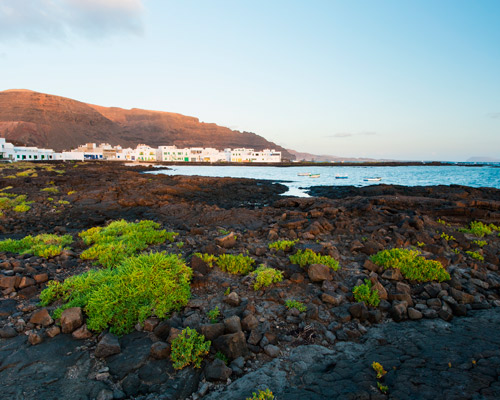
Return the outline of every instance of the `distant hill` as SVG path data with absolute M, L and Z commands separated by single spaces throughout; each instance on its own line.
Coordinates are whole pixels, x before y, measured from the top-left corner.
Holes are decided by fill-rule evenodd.
M 350 158 L 346 157 L 342 157 L 327 155 L 317 155 L 303 152 L 299 152 L 289 149 L 288 148 L 288 152 L 295 156 L 296 161 L 302 161 L 325 162 L 340 162 L 344 161 L 353 162 L 360 162 L 381 161 L 376 159 L 368 158 L 356 158 L 352 157 Z
M 486 157 L 477 156 L 467 159 L 467 162 L 500 162 L 500 158 Z
M 66 150 L 88 142 L 105 142 L 126 147 L 134 147 L 141 142 L 154 147 L 162 145 L 175 145 L 179 147 L 213 147 L 219 149 L 245 147 L 260 150 L 267 148 L 275 149 L 282 152 L 284 158 L 293 158 L 287 150 L 254 133 L 236 131 L 211 123 L 203 123 L 196 118 L 174 113 L 136 109 L 129 110 L 113 107 L 104 107 L 85 103 L 63 97 L 26 90 L 8 90 L 0 92 L 0 136 L 12 141 L 20 142 L 26 145 L 51 148 L 57 151 Z

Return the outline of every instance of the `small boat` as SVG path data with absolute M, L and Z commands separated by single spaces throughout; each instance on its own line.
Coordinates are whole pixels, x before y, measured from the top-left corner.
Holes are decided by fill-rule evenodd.
M 296 174 L 299 176 L 309 176 L 312 174 L 308 172 L 304 173 L 300 173 Z
M 372 178 L 365 178 L 364 181 L 370 181 L 377 182 L 382 180 L 382 178 L 380 177 L 376 177 Z
M 320 176 L 320 174 L 312 174 L 308 176 L 311 178 L 319 178 Z
M 348 179 L 348 175 L 337 174 L 335 177 L 335 179 Z

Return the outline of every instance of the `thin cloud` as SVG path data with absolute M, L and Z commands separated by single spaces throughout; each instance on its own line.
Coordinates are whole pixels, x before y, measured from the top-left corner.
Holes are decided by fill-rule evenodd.
M 142 33 L 143 28 L 142 24 L 143 0 L 1 0 L 0 5 L 0 42 L 15 39 L 36 42 L 51 40 L 64 40 L 73 36 L 81 36 L 89 38 L 99 38 L 121 33 L 138 34 Z
M 496 112 L 494 113 L 489 113 L 486 115 L 490 118 L 495 119 L 500 119 L 500 112 Z
M 356 133 L 337 133 L 330 135 L 325 136 L 328 138 L 344 138 L 356 136 L 370 136 L 377 135 L 377 133 L 375 132 L 360 132 Z

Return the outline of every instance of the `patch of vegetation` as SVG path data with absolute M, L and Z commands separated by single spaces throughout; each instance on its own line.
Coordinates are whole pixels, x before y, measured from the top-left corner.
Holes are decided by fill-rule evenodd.
M 220 228 L 222 229 L 218 229 L 218 231 L 221 235 L 225 235 L 224 236 L 229 234 L 231 232 L 227 230 Z
M 242 254 L 235 255 L 229 254 L 223 254 L 218 256 L 216 261 L 217 265 L 222 271 L 227 272 L 233 274 L 247 274 L 253 270 L 253 265 L 256 261 L 251 258 Z
M 285 306 L 289 309 L 296 308 L 300 313 L 305 312 L 307 308 L 306 307 L 304 304 L 296 300 L 288 300 L 285 302 Z
M 71 191 L 70 191 L 66 194 L 68 195 L 72 195 L 76 193 L 77 192 L 73 190 Z
M 459 248 L 455 248 L 451 250 L 456 254 L 460 254 L 460 249 Z
M 54 312 L 54 318 L 59 318 L 63 310 L 72 307 L 82 307 L 87 316 L 87 325 L 90 330 L 99 331 L 109 328 L 110 332 L 118 334 L 125 334 L 131 331 L 137 323 L 141 323 L 149 317 L 154 316 L 164 318 L 172 312 L 180 309 L 186 305 L 190 296 L 190 280 L 193 272 L 178 255 L 159 253 L 143 254 L 125 259 L 116 268 L 110 269 L 91 270 L 82 274 L 69 277 L 63 282 L 51 281 L 41 293 L 40 298 L 42 306 L 46 306 L 55 301 L 60 299 L 65 303 Z
M 452 225 L 443 220 L 439 218 L 438 218 L 437 222 L 443 225 L 447 226 L 451 226 Z
M 370 305 L 374 307 L 378 306 L 380 302 L 379 292 L 375 289 L 374 289 L 371 281 L 365 278 L 365 284 L 359 285 L 354 287 L 353 291 L 354 297 L 356 302 L 363 302 L 367 305 Z
M 204 357 L 208 354 L 211 345 L 211 341 L 205 341 L 205 337 L 197 332 L 196 330 L 187 327 L 172 341 L 171 352 L 171 359 L 173 363 L 173 367 L 176 369 L 182 369 L 191 364 L 196 368 L 200 368 Z
M 176 243 L 177 248 L 181 249 L 184 245 L 184 242 L 182 241 Z
M 220 359 L 221 360 L 227 365 L 229 361 L 229 358 L 223 353 L 219 351 L 215 354 L 214 358 L 216 359 Z
M 245 399 L 248 400 L 274 400 L 275 398 L 272 392 L 269 388 L 265 388 L 267 389 L 264 391 L 260 390 L 259 389 L 257 393 L 255 392 L 252 393 L 252 397 L 249 397 Z
M 384 394 L 388 394 L 389 390 L 388 391 L 388 387 L 387 385 L 383 385 L 381 382 L 377 382 L 377 387 L 380 391 L 380 392 Z
M 32 207 L 28 206 L 34 202 L 31 201 L 26 201 L 26 195 L 12 195 L 4 193 L 0 193 L 0 211 L 5 211 L 12 210 L 16 212 L 24 212 L 28 211 Z
M 197 252 L 198 253 L 194 253 L 194 255 L 202 260 L 211 268 L 213 268 L 214 264 L 217 260 L 217 256 L 216 256 L 212 254 L 205 253 L 201 253 Z
M 229 288 L 228 286 L 224 293 L 225 296 L 228 296 L 231 292 L 230 286 Z
M 258 290 L 263 287 L 267 287 L 274 283 L 282 282 L 283 278 L 283 274 L 282 271 L 261 265 L 255 270 L 249 274 L 254 277 L 254 282 L 253 286 L 254 290 Z
M 60 236 L 53 234 L 41 234 L 34 237 L 30 235 L 18 240 L 8 239 L 0 242 L 0 251 L 22 254 L 31 254 L 46 258 L 50 258 L 59 255 L 62 251 L 64 249 L 73 242 L 71 235 Z
M 493 231 L 500 231 L 500 227 L 493 224 L 489 224 L 489 225 L 483 223 L 479 221 L 471 221 L 468 228 L 460 228 L 459 231 L 462 232 L 472 234 L 480 238 L 493 233 Z
M 413 280 L 419 282 L 426 282 L 435 280 L 440 282 L 451 279 L 449 274 L 439 261 L 431 260 L 427 260 L 421 256 L 419 250 L 412 250 L 395 248 L 388 250 L 383 250 L 370 257 L 371 261 L 385 269 L 392 268 L 399 269 L 404 277 L 409 280 Z
M 209 320 L 212 324 L 218 322 L 220 315 L 220 311 L 218 306 L 211 310 L 207 313 L 207 316 Z
M 58 194 L 59 193 L 59 189 L 56 187 L 49 187 L 41 189 L 41 191 L 54 194 Z
M 71 202 L 64 200 L 60 200 L 59 199 L 58 204 L 65 205 L 71 204 L 69 203 Z
M 440 237 L 443 238 L 447 241 L 456 241 L 456 239 L 451 235 L 449 235 L 444 232 L 442 232 Z
M 425 243 L 423 242 L 417 242 L 417 246 L 420 247 L 424 247 L 425 245 Z
M 488 244 L 487 241 L 481 240 L 473 240 L 474 245 L 475 244 L 481 248 L 487 245 Z
M 388 371 L 385 371 L 383 367 L 380 363 L 376 362 L 373 362 L 372 365 L 373 370 L 375 371 L 377 375 L 377 379 L 381 379 L 387 372 Z
M 470 256 L 472 258 L 479 261 L 483 262 L 484 260 L 484 256 L 478 252 L 476 251 L 466 251 L 466 254 Z
M 124 220 L 111 222 L 107 227 L 95 227 L 83 232 L 79 234 L 85 244 L 92 246 L 81 253 L 81 258 L 85 260 L 97 260 L 97 262 L 106 267 L 112 267 L 118 264 L 127 257 L 131 256 L 153 244 L 160 244 L 168 240 L 172 242 L 178 234 L 174 232 L 167 232 L 164 230 L 158 230 L 161 226 L 153 221 L 147 220 L 141 221 L 137 223 L 130 223 Z
M 286 251 L 290 251 L 299 241 L 298 239 L 294 240 L 281 240 L 273 242 L 268 245 L 269 249 L 280 250 Z
M 296 254 L 290 256 L 289 258 L 291 263 L 300 265 L 303 268 L 308 265 L 315 264 L 320 264 L 327 265 L 335 271 L 339 269 L 339 263 L 335 259 L 330 256 L 326 256 L 318 254 L 313 251 L 309 249 L 303 250 L 298 250 Z

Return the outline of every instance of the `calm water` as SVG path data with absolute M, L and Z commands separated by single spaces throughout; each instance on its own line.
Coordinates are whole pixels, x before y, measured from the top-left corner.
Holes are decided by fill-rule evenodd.
M 446 185 L 455 184 L 476 187 L 489 187 L 500 188 L 500 169 L 493 166 L 472 167 L 464 166 L 412 166 L 390 167 L 369 167 L 365 166 L 343 167 L 262 167 L 228 166 L 173 166 L 171 170 L 162 169 L 150 173 L 173 175 L 195 175 L 211 177 L 227 177 L 264 179 L 279 181 L 288 186 L 289 190 L 285 195 L 306 196 L 304 189 L 313 186 L 343 186 L 347 185 L 360 186 L 379 184 L 393 184 L 409 186 Z M 306 176 L 298 176 L 299 173 L 321 174 L 319 178 L 313 178 Z M 380 182 L 364 181 L 365 178 L 382 177 Z M 348 179 L 336 179 L 336 175 L 347 175 Z

